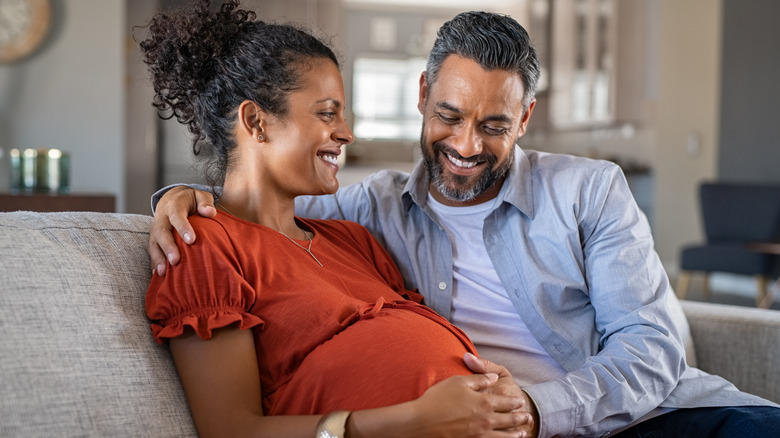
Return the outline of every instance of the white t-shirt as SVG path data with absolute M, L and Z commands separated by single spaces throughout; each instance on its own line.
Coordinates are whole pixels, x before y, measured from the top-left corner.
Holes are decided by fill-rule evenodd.
M 453 295 L 451 320 L 471 338 L 481 356 L 508 368 L 517 383 L 521 386 L 557 379 L 567 372 L 550 356 L 531 334 L 510 300 L 491 262 L 484 243 L 483 234 L 484 219 L 494 208 L 495 199 L 475 206 L 453 207 L 441 204 L 428 194 L 428 203 L 440 223 L 448 234 L 453 249 Z

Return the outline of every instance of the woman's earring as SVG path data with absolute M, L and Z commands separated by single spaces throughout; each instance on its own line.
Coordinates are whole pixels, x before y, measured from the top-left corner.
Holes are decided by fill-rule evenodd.
M 261 143 L 265 141 L 265 138 L 263 134 L 261 132 L 257 137 L 258 142 L 262 142 Z

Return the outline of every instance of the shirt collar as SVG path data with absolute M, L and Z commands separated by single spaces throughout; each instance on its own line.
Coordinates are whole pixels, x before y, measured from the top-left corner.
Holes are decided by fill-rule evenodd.
M 420 159 L 415 166 L 411 173 L 402 193 L 402 200 L 405 210 L 408 211 L 412 205 L 416 204 L 421 207 L 425 206 L 427 202 L 427 196 L 429 184 L 428 174 L 424 164 L 423 159 Z
M 533 178 L 530 161 L 526 154 L 520 147 L 516 146 L 514 150 L 514 160 L 507 177 L 498 195 L 501 202 L 506 202 L 515 207 L 530 218 L 534 218 Z M 428 174 L 422 159 L 415 166 L 404 188 L 402 195 L 402 200 L 405 210 L 409 210 L 414 203 L 422 208 L 426 205 L 429 185 L 430 184 Z

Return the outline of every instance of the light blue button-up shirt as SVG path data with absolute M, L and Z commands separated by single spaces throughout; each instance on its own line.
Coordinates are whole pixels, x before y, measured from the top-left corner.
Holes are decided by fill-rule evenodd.
M 768 401 L 740 392 L 724 379 L 707 374 L 686 364 L 682 337 L 673 317 L 682 313 L 655 250 L 649 226 L 634 201 L 621 170 L 613 163 L 563 155 L 516 149 L 514 164 L 498 195 L 499 201 L 483 223 L 484 242 L 492 263 L 515 308 L 535 338 L 567 372 L 565 377 L 523 388 L 536 403 L 541 419 L 540 436 L 598 436 L 626 426 L 659 406 L 669 408 L 736 405 L 773 405 Z M 382 171 L 328 196 L 298 198 L 296 214 L 306 217 L 345 219 L 363 224 L 383 244 L 398 265 L 408 288 L 419 290 L 428 305 L 449 319 L 452 305 L 452 248 L 445 231 L 434 219 L 427 202 L 429 181 L 424 167 L 419 163 L 411 175 L 395 171 Z

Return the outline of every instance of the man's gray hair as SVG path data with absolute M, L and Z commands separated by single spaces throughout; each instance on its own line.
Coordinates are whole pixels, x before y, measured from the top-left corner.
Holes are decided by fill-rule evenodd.
M 520 74 L 524 87 L 523 106 L 526 111 L 534 97 L 540 73 L 539 63 L 527 32 L 518 22 L 509 16 L 495 13 L 471 11 L 459 14 L 447 22 L 439 29 L 437 38 L 430 53 L 427 63 L 426 82 L 429 90 L 436 81 L 441 65 L 447 57 L 454 54 L 475 61 L 486 70 L 502 69 Z

